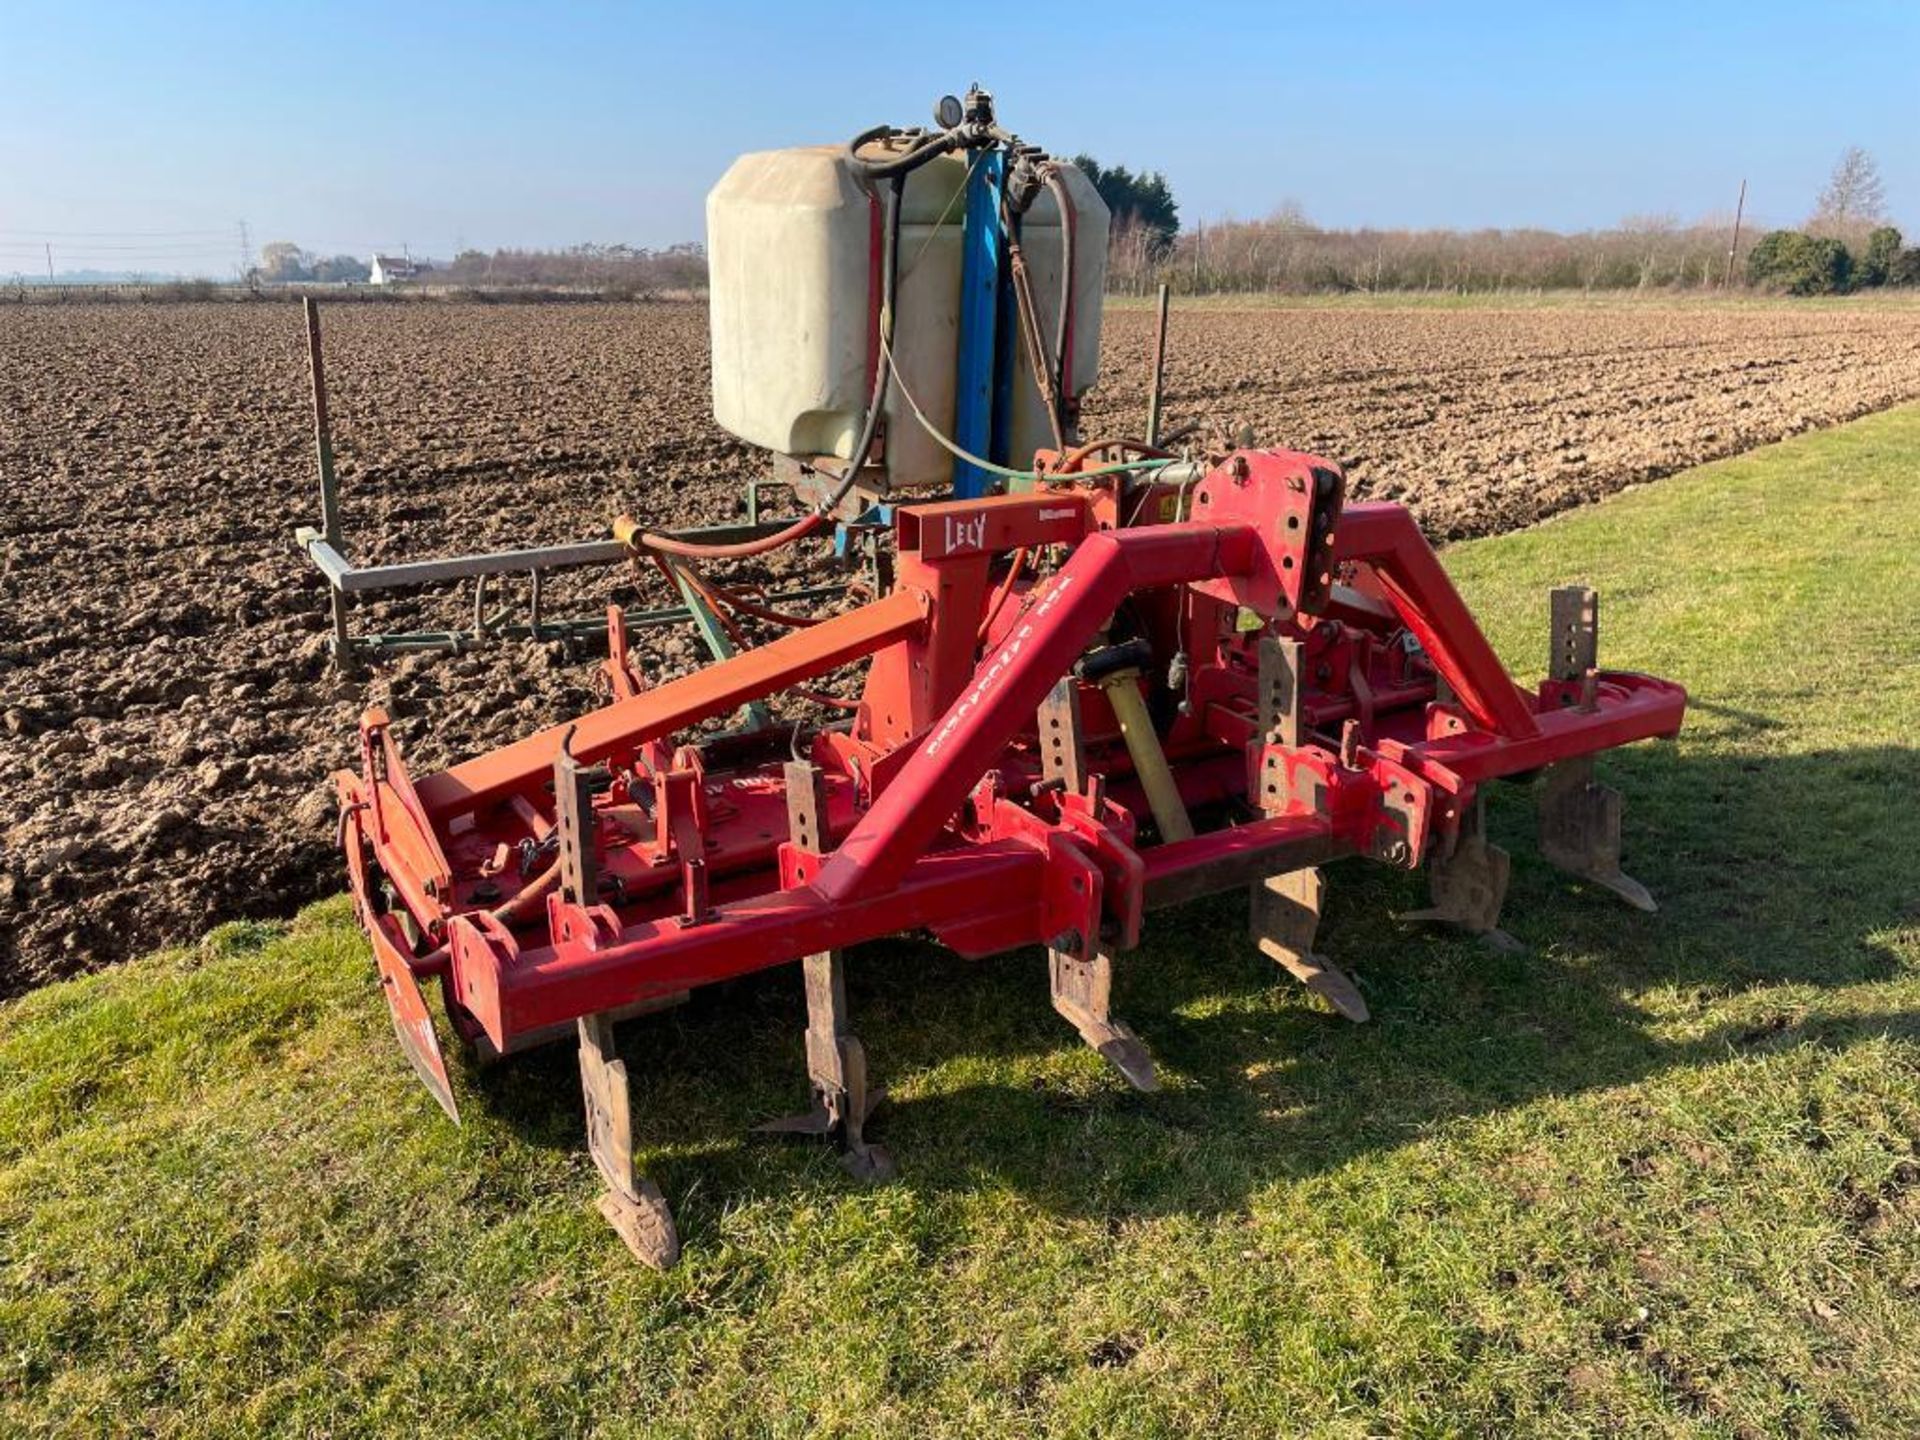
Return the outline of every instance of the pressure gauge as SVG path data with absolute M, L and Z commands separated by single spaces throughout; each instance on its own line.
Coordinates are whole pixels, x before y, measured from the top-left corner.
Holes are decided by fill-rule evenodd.
M 962 122 L 964 115 L 962 103 L 958 97 L 949 94 L 941 97 L 937 103 L 934 111 L 936 122 L 943 130 L 951 130 Z

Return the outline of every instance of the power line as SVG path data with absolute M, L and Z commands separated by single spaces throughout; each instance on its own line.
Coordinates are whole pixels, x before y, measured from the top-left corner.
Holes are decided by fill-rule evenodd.
M 159 238 L 208 237 L 226 235 L 226 230 L 182 230 L 160 231 L 123 230 L 107 231 L 67 231 L 52 229 L 10 228 L 0 228 L 0 236 L 9 235 L 32 237 L 37 240 L 43 237 L 56 240 L 69 238 L 80 239 Z
M 62 253 L 97 254 L 112 254 L 116 253 L 205 255 L 230 253 L 226 245 L 89 245 L 83 244 L 69 245 L 60 241 Z M 38 253 L 48 241 L 31 243 L 0 243 L 0 253 Z

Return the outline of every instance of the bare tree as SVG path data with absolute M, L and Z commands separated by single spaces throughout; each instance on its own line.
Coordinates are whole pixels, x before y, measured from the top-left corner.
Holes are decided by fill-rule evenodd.
M 1808 228 L 1822 234 L 1834 234 L 1844 238 L 1850 232 L 1863 229 L 1884 218 L 1885 206 L 1884 186 L 1872 155 L 1855 144 L 1844 151 L 1819 195 Z
M 288 241 L 272 241 L 262 246 L 257 271 L 260 279 L 272 283 L 283 283 L 303 281 L 311 278 L 310 268 L 311 258 L 298 245 Z

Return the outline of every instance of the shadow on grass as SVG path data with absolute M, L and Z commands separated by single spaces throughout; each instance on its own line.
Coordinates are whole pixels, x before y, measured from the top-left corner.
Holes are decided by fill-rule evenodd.
M 1391 919 L 1423 902 L 1423 879 L 1350 861 L 1329 868 L 1330 903 L 1319 947 L 1357 976 L 1375 1021 L 1353 1027 L 1322 1008 L 1256 952 L 1245 931 L 1245 901 L 1230 895 L 1150 917 L 1146 944 L 1120 961 L 1114 1009 L 1147 1040 L 1167 1085 L 1157 1096 L 1132 1094 L 1050 1009 L 1040 951 L 969 963 L 929 945 L 897 940 L 850 953 L 850 1005 L 876 1077 L 896 1089 L 871 1131 L 894 1152 L 904 1185 L 926 1194 L 1004 1184 L 1058 1213 L 1104 1216 L 1234 1211 L 1264 1185 L 1321 1171 L 1454 1120 L 1549 1097 L 1623 1085 L 1672 1069 L 1801 1044 L 1843 1046 L 1882 1033 L 1920 1034 L 1920 1012 L 1855 1014 L 1761 992 L 1779 986 L 1832 988 L 1889 979 L 1901 970 L 1897 937 L 1920 928 L 1919 752 L 1887 747 L 1768 758 L 1659 745 L 1610 756 L 1604 773 L 1627 797 L 1628 868 L 1661 898 L 1662 913 L 1647 917 L 1546 867 L 1533 844 L 1531 798 L 1514 787 L 1495 790 L 1491 826 L 1515 860 L 1506 923 L 1527 948 L 1511 955 Z M 748 1127 L 804 1102 L 803 1001 L 794 966 L 700 992 L 686 1008 L 622 1026 L 622 1050 L 634 1082 L 643 1164 L 675 1201 L 684 1233 L 694 1238 L 719 1208 L 750 1197 L 817 1196 L 851 1188 L 824 1148 L 749 1141 Z M 583 1143 L 572 1047 L 559 1046 L 470 1079 L 484 1106 L 526 1140 L 573 1150 Z

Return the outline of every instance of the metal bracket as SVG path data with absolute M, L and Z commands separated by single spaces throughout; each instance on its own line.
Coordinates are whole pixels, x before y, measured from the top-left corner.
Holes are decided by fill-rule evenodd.
M 1037 713 L 1043 779 L 1050 784 L 1058 784 L 1066 793 L 1081 794 L 1086 790 L 1087 770 L 1077 682 L 1070 676 L 1058 680 Z
M 677 856 L 681 872 L 682 892 L 681 924 L 688 927 L 706 923 L 711 917 L 702 808 L 702 775 L 698 751 L 687 747 L 676 753 L 673 766 L 654 775 L 654 807 L 657 842 L 663 851 Z
M 1264 744 L 1296 747 L 1304 742 L 1303 692 L 1300 680 L 1304 647 L 1301 641 L 1264 635 L 1257 646 L 1258 680 L 1257 696 L 1258 730 Z
M 1597 591 L 1585 586 L 1557 587 L 1550 592 L 1552 639 L 1549 660 L 1549 674 L 1554 680 L 1578 681 L 1597 665 L 1599 601 Z
M 607 637 L 608 655 L 605 666 L 614 700 L 631 699 L 646 689 L 645 679 L 630 657 L 628 632 L 623 608 L 616 604 L 609 604 L 607 611 Z
M 558 860 L 561 867 L 560 889 L 563 896 L 576 905 L 591 905 L 595 902 L 598 879 L 598 855 L 595 840 L 596 823 L 592 802 L 594 790 L 590 768 L 581 766 L 570 753 L 565 740 L 554 763 L 554 782 Z

